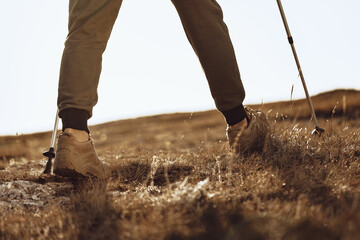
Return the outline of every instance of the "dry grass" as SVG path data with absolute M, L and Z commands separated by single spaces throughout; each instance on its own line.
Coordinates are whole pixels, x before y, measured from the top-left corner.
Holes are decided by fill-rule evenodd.
M 99 155 L 112 165 L 112 177 L 105 182 L 68 179 L 40 174 L 45 162 L 39 160 L 39 153 L 48 146 L 48 133 L 18 137 L 19 142 L 34 148 L 33 152 L 17 154 L 16 149 L 7 152 L 0 162 L 2 167 L 0 171 L 0 239 L 220 239 L 360 239 L 360 122 L 358 118 L 336 117 L 320 119 L 321 126 L 327 130 L 320 138 L 311 136 L 312 124 L 307 120 L 302 120 L 289 110 L 286 117 L 276 108 L 281 114 L 270 114 L 271 128 L 263 154 L 255 154 L 245 158 L 234 156 L 227 145 L 224 133 L 225 125 L 220 114 L 215 112 L 166 115 L 114 122 L 96 126 L 92 128 Z M 335 106 L 328 106 L 331 112 Z M 15 146 L 8 139 L 9 146 Z

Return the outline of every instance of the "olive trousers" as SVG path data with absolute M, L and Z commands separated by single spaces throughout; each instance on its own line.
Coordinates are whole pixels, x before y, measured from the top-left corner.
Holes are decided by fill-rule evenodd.
M 69 19 L 68 28 L 69 32 L 66 41 L 61 63 L 58 93 L 58 101 L 59 115 L 67 126 L 80 129 L 92 115 L 92 110 L 98 99 L 97 92 L 102 62 L 102 55 L 105 49 L 123 0 L 69 0 Z M 245 95 L 232 43 L 230 39 L 227 27 L 223 20 L 222 10 L 216 0 L 172 0 L 180 18 L 187 37 L 199 59 L 207 78 L 217 109 L 223 113 L 226 119 L 234 118 L 234 114 L 243 119 L 237 112 L 239 107 L 242 112 L 242 103 Z M 81 121 L 74 124 L 67 123 Z

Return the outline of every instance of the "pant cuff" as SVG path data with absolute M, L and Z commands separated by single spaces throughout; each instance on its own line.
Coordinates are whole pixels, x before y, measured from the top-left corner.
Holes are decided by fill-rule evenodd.
M 245 119 L 247 116 L 243 105 L 242 104 L 238 106 L 229 110 L 223 111 L 221 111 L 224 116 L 226 120 L 227 124 L 231 126 L 236 124 Z
M 72 108 L 68 108 L 61 111 L 60 110 L 59 116 L 62 120 L 62 129 L 64 132 L 65 128 L 70 128 L 79 130 L 83 130 L 89 133 L 90 133 L 89 129 L 88 128 L 87 121 L 90 117 L 88 112 L 85 110 L 78 109 Z

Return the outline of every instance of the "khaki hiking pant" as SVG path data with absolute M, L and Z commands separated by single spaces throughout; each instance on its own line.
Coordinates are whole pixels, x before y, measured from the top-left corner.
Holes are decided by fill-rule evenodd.
M 97 90 L 102 62 L 102 55 L 105 49 L 120 8 L 122 0 L 70 0 L 69 7 L 69 31 L 62 58 L 58 92 L 58 107 L 61 113 L 65 109 L 73 108 L 87 111 L 90 118 L 93 108 L 98 101 Z M 217 108 L 221 111 L 232 109 L 242 104 L 245 94 L 233 48 L 226 25 L 223 20 L 223 15 L 220 5 L 214 0 L 171 0 L 176 8 L 184 28 L 187 37 L 198 57 L 204 70 Z

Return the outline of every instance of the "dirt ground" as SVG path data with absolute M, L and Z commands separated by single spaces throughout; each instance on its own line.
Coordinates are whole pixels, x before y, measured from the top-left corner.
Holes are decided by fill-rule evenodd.
M 327 131 L 321 137 L 311 136 L 313 126 L 305 100 L 274 103 L 254 106 L 266 112 L 271 127 L 263 152 L 244 157 L 233 154 L 227 143 L 225 133 L 226 125 L 220 113 L 216 111 L 168 114 L 116 121 L 90 127 L 100 157 L 111 165 L 112 177 L 105 181 L 90 179 L 71 179 L 42 174 L 46 161 L 41 154 L 48 149 L 51 133 L 47 132 L 16 136 L 0 136 L 0 239 L 247 239 L 360 239 L 360 92 L 353 90 L 338 90 L 313 97 L 320 124 Z

